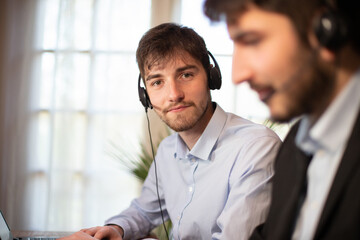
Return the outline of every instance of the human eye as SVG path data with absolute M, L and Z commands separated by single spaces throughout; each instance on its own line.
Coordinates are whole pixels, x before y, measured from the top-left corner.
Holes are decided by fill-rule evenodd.
M 255 46 L 261 43 L 262 37 L 258 34 L 251 32 L 247 32 L 249 33 L 245 33 L 239 34 L 240 35 L 234 37 L 234 41 L 240 44 L 250 46 Z
M 161 80 L 155 80 L 153 81 L 152 81 L 150 85 L 154 87 L 160 86 L 162 82 Z
M 185 72 L 181 74 L 181 78 L 186 79 L 188 79 L 194 76 L 195 75 L 191 72 Z
M 258 45 L 260 43 L 261 39 L 259 36 L 255 36 L 249 35 L 251 36 L 248 36 L 243 39 L 243 43 L 247 45 Z

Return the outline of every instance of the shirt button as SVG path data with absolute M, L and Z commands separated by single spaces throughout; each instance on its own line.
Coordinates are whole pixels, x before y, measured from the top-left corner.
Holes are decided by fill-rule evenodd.
M 193 192 L 193 187 L 191 185 L 188 189 L 190 193 Z
M 195 163 L 193 162 L 196 162 L 196 160 L 197 159 L 193 158 L 192 157 L 191 162 Z

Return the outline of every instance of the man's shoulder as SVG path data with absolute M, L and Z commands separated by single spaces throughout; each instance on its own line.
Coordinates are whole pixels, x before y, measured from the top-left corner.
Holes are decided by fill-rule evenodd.
M 275 133 L 276 132 L 265 125 L 260 123 L 256 123 L 252 121 L 231 113 L 226 113 L 228 114 L 228 118 L 227 123 L 224 130 L 226 131 L 233 132 L 235 136 L 241 137 L 245 137 L 249 139 L 254 138 L 267 137 L 271 137 L 277 140 L 280 140 L 279 136 Z

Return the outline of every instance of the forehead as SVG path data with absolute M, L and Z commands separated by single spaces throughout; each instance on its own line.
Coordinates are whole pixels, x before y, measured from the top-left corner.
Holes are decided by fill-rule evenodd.
M 189 52 L 183 51 L 175 51 L 163 57 L 156 57 L 149 58 L 145 67 L 145 75 L 147 75 L 151 73 L 151 72 L 158 71 L 170 68 L 174 69 L 181 68 L 187 65 L 191 65 L 199 67 L 202 67 L 201 62 L 197 60 L 188 53 Z
M 286 30 L 292 25 L 289 18 L 284 15 L 275 12 L 264 10 L 260 8 L 253 5 L 251 5 L 245 10 L 232 15 L 227 18 L 227 27 L 231 38 L 234 34 L 238 34 L 240 30 L 241 31 L 266 30 L 268 31 L 273 30 L 279 31 Z

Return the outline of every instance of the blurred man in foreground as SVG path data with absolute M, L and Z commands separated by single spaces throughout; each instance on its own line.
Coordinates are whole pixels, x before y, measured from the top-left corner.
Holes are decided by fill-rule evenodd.
M 266 222 L 257 228 L 251 239 L 360 239 L 360 195 L 359 190 L 360 178 L 360 38 L 359 1 L 345 0 L 332 1 L 312 0 L 299 1 L 295 0 L 205 0 L 204 13 L 213 20 L 225 19 L 230 37 L 234 42 L 233 69 L 233 83 L 247 82 L 258 94 L 260 99 L 268 105 L 273 119 L 279 121 L 290 121 L 298 117 L 302 118 L 291 129 L 280 150 L 275 163 L 275 174 L 270 211 Z

